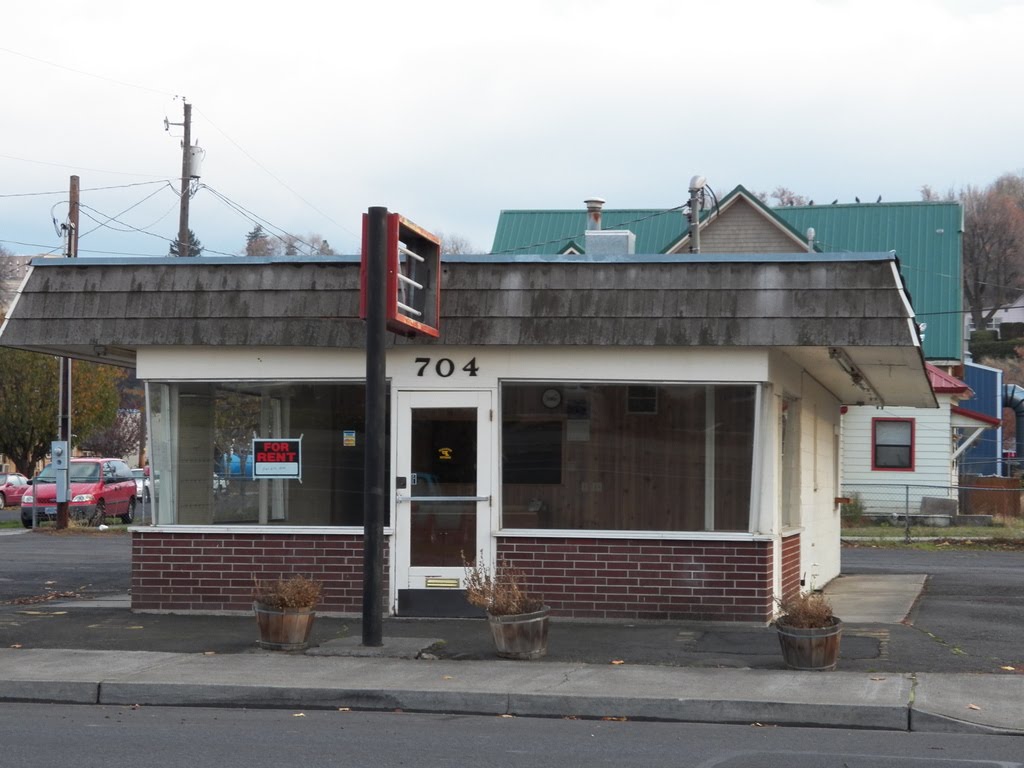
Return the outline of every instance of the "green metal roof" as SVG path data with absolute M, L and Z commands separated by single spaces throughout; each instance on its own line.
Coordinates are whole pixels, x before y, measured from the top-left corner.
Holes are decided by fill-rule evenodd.
M 556 254 L 564 251 L 571 241 L 582 251 L 587 223 L 587 214 L 585 208 L 570 210 L 501 210 L 491 253 Z M 681 209 L 605 209 L 602 213 L 602 228 L 612 230 L 628 229 L 636 235 L 636 253 L 661 253 L 689 227 L 684 213 Z
M 963 336 L 962 247 L 963 213 L 959 203 L 903 202 L 775 208 L 774 212 L 800 233 L 814 227 L 817 247 L 821 252 L 894 250 L 899 258 L 902 272 L 919 322 L 927 323 L 923 345 L 926 358 L 932 360 L 961 360 Z
M 815 228 L 816 249 L 822 252 L 864 252 L 895 251 L 900 261 L 901 270 L 919 320 L 926 323 L 924 353 L 929 360 L 962 360 L 962 270 L 961 266 L 962 210 L 958 203 L 909 202 L 769 208 L 763 208 L 802 238 L 809 227 Z M 571 243 L 581 251 L 587 224 L 587 211 L 582 207 L 569 210 L 503 210 L 500 214 L 492 250 L 493 254 L 559 254 Z M 642 254 L 663 253 L 686 234 L 687 222 L 682 209 L 606 209 L 601 212 L 603 229 L 629 229 L 636 235 L 636 252 Z M 743 190 L 739 186 L 722 199 L 722 203 Z

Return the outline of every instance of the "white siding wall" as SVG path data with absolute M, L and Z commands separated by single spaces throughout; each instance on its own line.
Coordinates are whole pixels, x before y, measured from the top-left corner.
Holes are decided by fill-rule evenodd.
M 808 588 L 820 588 L 840 574 L 840 514 L 835 499 L 841 486 L 840 468 L 837 460 L 840 402 L 784 354 L 774 353 L 772 357 L 771 377 L 775 385 L 775 396 L 780 415 L 783 397 L 795 398 L 799 401 L 800 459 L 799 479 L 801 544 L 801 576 Z
M 851 406 L 843 417 L 843 441 L 842 452 L 844 495 L 857 492 L 868 513 L 903 514 L 909 506 L 911 514 L 919 512 L 921 498 L 925 496 L 946 497 L 955 480 L 952 463 L 951 399 L 949 395 L 938 394 L 939 409 L 889 407 Z M 879 418 L 911 419 L 914 423 L 914 471 L 872 470 L 872 420 Z

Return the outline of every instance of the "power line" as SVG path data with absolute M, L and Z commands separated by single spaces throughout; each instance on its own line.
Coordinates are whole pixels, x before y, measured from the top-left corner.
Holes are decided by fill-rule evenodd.
M 195 107 L 196 111 L 203 115 L 205 119 L 247 158 L 306 205 L 329 221 L 355 238 L 358 242 L 362 238 L 335 220 L 301 195 L 261 163 L 215 123 L 210 119 L 208 115 L 197 107 Z
M 156 181 L 138 182 L 127 184 L 106 186 L 87 188 L 83 188 L 81 192 L 90 191 L 100 191 L 116 189 L 122 189 L 155 184 L 170 183 L 168 179 L 164 178 Z M 40 196 L 67 195 L 68 189 L 44 192 L 18 193 L 0 194 L 0 198 L 11 198 Z
M 280 227 L 250 211 L 240 204 L 232 200 L 222 193 L 205 184 L 200 184 L 200 187 L 205 189 L 245 218 L 255 224 L 265 225 L 271 229 L 284 233 L 284 237 L 273 231 L 268 232 L 283 243 L 287 244 L 286 237 L 291 238 L 295 241 L 309 248 L 312 254 L 317 252 L 317 247 L 292 234 Z
M 124 172 L 90 168 L 82 166 L 63 164 L 24 158 L 0 153 L 0 157 L 17 161 L 42 165 L 52 167 L 74 170 L 115 175 L 130 176 L 143 176 L 160 177 L 164 174 L 138 173 Z
M 145 197 L 114 216 L 107 219 L 106 222 L 99 223 L 98 226 L 80 235 L 80 238 L 90 234 L 100 228 L 106 226 L 109 221 L 116 220 L 121 216 L 135 208 L 153 197 L 157 194 L 163 191 L 164 187 L 160 187 Z M 166 187 L 171 188 L 170 182 L 166 182 Z M 80 209 L 87 207 L 80 204 Z M 161 220 L 164 217 L 160 217 L 157 221 Z M 91 208 L 89 210 L 97 210 Z
M 86 71 L 67 66 L 16 51 L 0 45 L 0 51 L 1 51 L 59 69 L 126 87 L 158 94 L 177 97 L 177 95 L 166 91 L 123 81 Z

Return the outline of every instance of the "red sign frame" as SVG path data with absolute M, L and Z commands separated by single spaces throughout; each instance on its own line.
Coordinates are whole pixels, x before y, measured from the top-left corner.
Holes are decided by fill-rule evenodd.
M 387 213 L 386 272 L 386 326 L 389 331 L 406 336 L 424 335 L 439 338 L 440 318 L 440 239 L 436 236 L 397 213 Z M 360 317 L 366 320 L 367 262 L 369 255 L 369 214 L 363 214 L 363 225 L 360 278 L 361 284 Z M 403 287 L 410 284 L 419 286 L 415 289 L 422 292 L 412 307 L 398 300 Z M 408 310 L 420 312 L 419 319 Z M 407 255 L 411 250 L 416 256 Z

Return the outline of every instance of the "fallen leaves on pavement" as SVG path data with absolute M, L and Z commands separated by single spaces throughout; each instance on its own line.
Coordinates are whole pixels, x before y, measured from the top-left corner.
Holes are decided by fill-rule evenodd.
M 43 594 L 31 596 L 15 598 L 4 603 L 14 605 L 31 605 L 51 601 L 57 599 L 81 599 L 83 596 L 80 590 L 74 590 L 72 591 L 51 591 Z

